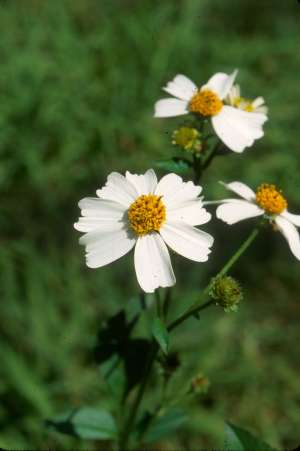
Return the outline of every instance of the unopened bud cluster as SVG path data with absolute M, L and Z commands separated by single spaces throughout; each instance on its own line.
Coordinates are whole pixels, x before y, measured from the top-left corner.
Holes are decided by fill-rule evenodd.
M 196 155 L 200 155 L 201 149 L 202 151 L 202 146 L 200 138 L 200 132 L 195 128 L 188 126 L 183 126 L 173 132 L 172 137 L 172 144 L 177 146 L 181 148 L 186 151 L 192 152 Z
M 242 299 L 243 295 L 242 290 L 239 283 L 233 278 L 229 276 L 225 276 L 223 277 L 217 277 L 212 280 L 211 286 L 209 294 L 216 302 L 216 304 L 224 308 L 225 312 L 236 311 L 239 303 Z

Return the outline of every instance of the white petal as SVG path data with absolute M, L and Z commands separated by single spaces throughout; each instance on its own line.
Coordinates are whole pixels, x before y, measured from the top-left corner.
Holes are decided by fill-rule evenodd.
M 199 262 L 204 262 L 208 260 L 208 256 L 211 251 L 210 248 L 212 245 L 214 240 L 211 235 L 192 226 L 181 222 L 168 222 L 160 229 L 161 236 L 169 247 L 179 254 L 191 260 Z
M 227 184 L 223 182 L 219 182 L 223 185 L 228 189 L 234 192 L 243 198 L 249 201 L 254 201 L 256 196 L 253 190 L 243 183 L 241 182 L 235 181 L 228 184 Z
M 155 191 L 157 184 L 157 178 L 155 173 L 153 169 L 149 169 L 146 173 L 141 175 L 133 174 L 131 174 L 128 170 L 126 173 L 126 178 L 133 184 L 137 191 L 139 195 L 147 194 L 151 194 Z
M 124 219 L 126 208 L 120 204 L 112 201 L 108 201 L 97 198 L 84 198 L 79 202 L 79 206 L 81 209 L 81 213 L 82 217 L 79 218 L 78 222 L 74 224 L 74 228 L 79 231 L 84 232 L 88 232 L 102 227 L 113 226 L 113 224 Z
M 247 147 L 251 146 L 255 140 L 262 137 L 264 133 L 262 127 L 267 118 L 264 114 L 248 112 L 230 106 L 224 105 L 220 113 L 212 117 L 212 124 L 216 133 L 228 148 L 236 152 L 242 152 Z
M 156 233 L 152 233 L 138 238 L 135 249 L 134 258 L 135 268 L 138 282 L 143 290 L 150 293 L 159 287 L 166 287 L 173 286 L 176 281 L 173 271 L 168 250 L 160 235 Z
M 227 98 L 228 96 L 230 104 L 234 104 L 234 103 L 236 99 L 241 97 L 241 94 L 240 87 L 237 83 L 236 85 L 233 85 L 229 92 Z
M 255 110 L 256 113 L 260 113 L 266 115 L 268 114 L 268 107 L 263 105 L 264 106 L 256 107 Z
M 206 85 L 205 85 L 200 89 L 209 89 L 215 92 L 219 96 L 221 100 L 225 98 L 228 94 L 232 87 L 235 79 L 238 72 L 236 69 L 232 74 L 229 75 L 225 73 L 218 73 L 212 76 L 209 80 Z
M 276 223 L 280 231 L 288 242 L 290 249 L 294 256 L 299 260 L 300 260 L 300 239 L 299 234 L 295 226 L 282 216 L 277 216 L 275 220 Z
M 263 97 L 260 96 L 253 100 L 252 105 L 255 109 L 258 107 L 262 106 L 262 104 L 263 106 L 265 102 Z
M 217 208 L 216 213 L 217 218 L 218 218 L 230 225 L 234 224 L 242 220 L 263 215 L 264 211 L 256 205 L 244 200 L 235 199 L 231 202 L 228 200 Z
M 159 182 L 155 191 L 155 194 L 163 196 L 163 201 L 168 208 L 172 208 L 177 206 L 181 203 L 191 200 L 195 200 L 202 190 L 202 187 L 195 185 L 192 181 L 187 182 L 183 182 L 182 178 L 175 174 L 171 173 L 163 177 Z
M 300 215 L 297 215 L 290 213 L 286 210 L 285 211 L 281 213 L 281 216 L 288 220 L 288 221 L 292 223 L 296 226 L 300 227 Z
M 116 172 L 112 172 L 108 177 L 105 186 L 101 189 L 97 190 L 97 196 L 102 199 L 111 200 L 119 203 L 127 207 L 138 197 L 138 193 L 133 185 L 122 175 Z
M 118 259 L 130 251 L 133 247 L 137 239 L 122 225 L 118 224 L 113 228 L 107 228 L 103 230 L 90 232 L 82 236 L 79 241 L 82 244 L 86 246 L 86 263 L 88 267 L 95 268 L 104 266 Z
M 190 79 L 183 75 L 180 74 L 175 76 L 175 77 L 172 81 L 168 83 L 166 87 L 163 88 L 166 92 L 182 100 L 189 101 L 197 91 L 197 87 Z
M 188 102 L 187 101 L 176 99 L 168 98 L 166 99 L 162 99 L 156 102 L 155 105 L 155 110 L 154 117 L 172 117 L 177 116 L 184 115 L 189 113 L 188 108 L 187 110 Z
M 203 204 L 201 199 L 197 200 L 188 201 L 184 203 L 180 203 L 180 205 L 176 207 L 173 207 L 173 209 L 167 210 L 167 215 L 168 221 L 182 221 L 188 224 L 196 226 L 197 225 L 201 225 L 209 222 L 211 218 L 211 214 L 207 212 L 206 208 L 203 208 Z

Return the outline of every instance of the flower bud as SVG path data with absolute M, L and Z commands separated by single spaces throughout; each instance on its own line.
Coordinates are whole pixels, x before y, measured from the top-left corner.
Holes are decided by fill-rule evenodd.
M 212 280 L 211 286 L 209 294 L 216 302 L 217 305 L 223 307 L 225 312 L 236 311 L 239 303 L 242 299 L 243 295 L 242 290 L 239 283 L 233 278 L 229 276 L 224 276 L 222 277 L 217 277 Z
M 200 138 L 200 132 L 195 128 L 188 126 L 183 126 L 173 132 L 172 137 L 172 144 L 177 146 L 183 149 L 183 150 L 191 152 L 199 156 L 202 149 L 202 146 Z

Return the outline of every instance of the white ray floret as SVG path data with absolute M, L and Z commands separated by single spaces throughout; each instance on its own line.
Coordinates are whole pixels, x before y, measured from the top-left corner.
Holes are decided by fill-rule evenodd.
M 287 201 L 274 185 L 263 184 L 257 189 L 256 193 L 246 185 L 240 182 L 233 182 L 228 184 L 223 184 L 227 189 L 239 195 L 242 199 L 230 198 L 219 201 L 220 205 L 217 207 L 216 214 L 217 217 L 228 224 L 231 225 L 243 220 L 264 215 L 273 225 L 275 229 L 280 231 L 286 240 L 289 246 L 291 251 L 296 258 L 300 261 L 300 238 L 297 227 L 300 227 L 300 215 L 296 215 L 287 211 Z
M 110 174 L 104 187 L 97 191 L 97 198 L 85 198 L 80 201 L 81 216 L 74 226 L 76 230 L 84 233 L 79 242 L 86 247 L 86 262 L 88 267 L 97 268 L 108 264 L 118 259 L 134 248 L 134 264 L 138 283 L 145 292 L 152 292 L 159 287 L 168 287 L 174 285 L 176 281 L 167 245 L 176 252 L 191 260 L 198 262 L 207 262 L 213 242 L 213 237 L 207 233 L 195 227 L 206 223 L 211 219 L 211 215 L 205 209 L 200 194 L 202 190 L 201 186 L 197 186 L 192 182 L 185 182 L 178 176 L 172 173 L 165 176 L 158 182 L 155 172 L 151 169 L 144 174 L 138 175 L 127 172 L 125 176 L 115 172 Z M 180 82 L 185 83 L 184 77 Z
M 236 69 L 232 74 L 218 73 L 212 76 L 205 85 L 198 89 L 196 85 L 184 75 L 179 74 L 162 89 L 174 97 L 159 100 L 155 104 L 155 117 L 171 117 L 183 115 L 190 113 L 200 114 L 204 117 L 210 117 L 212 125 L 216 134 L 228 148 L 235 152 L 243 152 L 245 148 L 253 145 L 254 141 L 264 136 L 263 125 L 267 119 L 266 110 L 261 109 L 264 102 L 263 98 L 257 98 L 250 104 L 253 108 L 250 112 L 232 105 L 226 105 L 226 99 L 228 100 L 231 92 L 231 99 L 236 92 L 232 93 L 233 85 L 237 73 Z

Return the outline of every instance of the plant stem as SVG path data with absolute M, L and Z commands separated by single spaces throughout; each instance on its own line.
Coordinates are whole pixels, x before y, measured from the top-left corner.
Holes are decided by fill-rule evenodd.
M 209 153 L 207 157 L 202 164 L 202 171 L 206 169 L 211 163 L 216 154 L 219 149 L 221 143 L 219 140 L 212 149 L 210 153 Z
M 221 277 L 226 274 L 229 270 L 234 264 L 241 256 L 255 239 L 259 231 L 259 228 L 255 228 L 248 237 L 242 244 L 239 248 L 217 274 L 215 277 Z M 178 318 L 171 323 L 167 326 L 168 331 L 171 331 L 191 316 L 206 308 L 214 303 L 211 299 L 203 304 L 199 305 L 199 300 Z M 210 289 L 210 281 L 202 293 L 200 300 L 202 300 L 207 296 Z
M 119 443 L 119 450 L 126 450 L 132 428 L 135 422 L 139 407 L 145 391 L 149 376 L 159 348 L 157 344 L 153 340 L 149 353 L 142 380 L 128 418 L 121 435 Z M 218 273 L 215 277 L 220 277 L 226 274 L 234 264 L 241 256 L 255 239 L 259 231 L 259 228 L 255 228 L 248 237 Z M 201 311 L 214 304 L 214 300 L 209 300 L 199 306 L 199 300 L 179 317 L 175 320 L 167 327 L 168 331 L 171 331 L 191 316 Z M 201 300 L 207 296 L 210 288 L 210 281 L 209 283 L 201 294 Z
M 162 317 L 162 306 L 160 294 L 159 290 L 158 288 L 155 292 L 156 298 L 156 305 L 157 315 L 160 320 Z
M 143 397 L 148 380 L 152 366 L 157 354 L 158 350 L 158 345 L 153 341 L 150 349 L 148 358 L 141 383 L 138 389 L 138 391 L 126 423 L 121 435 L 119 443 L 119 451 L 126 450 L 130 436 L 131 431 L 134 424 L 140 403 Z

